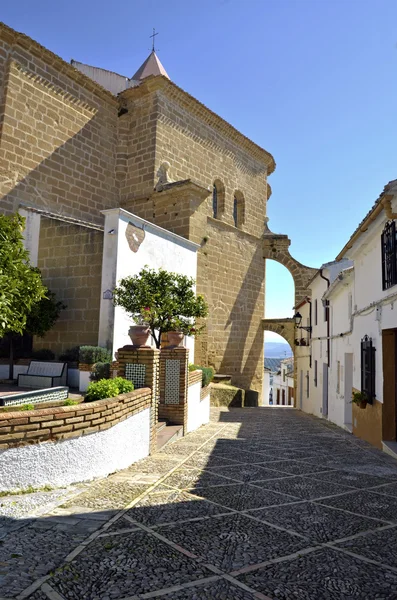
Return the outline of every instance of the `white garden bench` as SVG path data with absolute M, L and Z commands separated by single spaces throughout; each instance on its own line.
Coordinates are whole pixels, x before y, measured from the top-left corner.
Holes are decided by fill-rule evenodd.
M 67 363 L 59 362 L 50 362 L 34 361 L 32 360 L 29 365 L 27 373 L 18 375 L 18 386 L 22 387 L 38 389 L 39 388 L 46 388 L 62 386 L 66 386 L 67 376 Z

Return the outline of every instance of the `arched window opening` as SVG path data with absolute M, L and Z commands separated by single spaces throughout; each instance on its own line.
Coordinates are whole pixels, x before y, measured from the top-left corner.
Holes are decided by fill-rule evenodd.
M 218 214 L 218 194 L 216 185 L 214 183 L 213 188 L 212 201 L 213 217 L 216 218 L 217 218 Z
M 218 179 L 213 182 L 212 203 L 212 216 L 217 219 L 224 211 L 224 207 L 225 189 L 223 183 Z
M 244 223 L 245 219 L 245 207 L 244 196 L 240 191 L 236 191 L 234 195 L 233 206 L 233 214 L 234 226 L 237 228 L 241 228 Z

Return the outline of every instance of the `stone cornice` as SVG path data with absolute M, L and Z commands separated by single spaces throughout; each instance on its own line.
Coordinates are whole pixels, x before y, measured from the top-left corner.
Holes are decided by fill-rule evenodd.
M 251 241 L 258 243 L 262 243 L 262 237 L 258 237 L 234 226 L 219 219 L 209 216 L 207 216 L 207 222 L 218 226 L 222 229 L 224 229 L 231 232 L 240 234 L 240 236 L 248 238 Z
M 221 117 L 207 107 L 202 103 L 164 76 L 150 76 L 143 80 L 140 85 L 124 91 L 120 94 L 120 98 L 130 99 L 139 98 L 153 93 L 160 90 L 169 96 L 174 98 L 191 112 L 197 116 L 204 122 L 227 135 L 228 138 L 244 149 L 257 159 L 266 164 L 268 174 L 271 174 L 275 169 L 275 162 L 273 156 L 240 132 Z
M 69 77 L 74 81 L 89 91 L 116 106 L 118 102 L 117 98 L 104 88 L 82 73 L 54 53 L 47 49 L 31 38 L 26 35 L 16 31 L 1 22 L 0 23 L 0 38 L 11 45 L 19 46 L 24 49 L 27 50 L 61 73 Z
M 161 189 L 157 189 L 154 193 L 154 197 L 159 194 L 164 195 L 168 193 L 175 194 L 179 192 L 184 194 L 188 191 L 192 191 L 205 198 L 211 193 L 210 189 L 191 179 L 169 182 L 162 185 Z
M 97 113 L 97 109 L 86 102 L 69 93 L 65 90 L 53 84 L 49 81 L 41 76 L 29 70 L 15 60 L 13 58 L 10 62 L 10 69 L 11 73 L 15 70 L 22 74 L 28 79 L 40 85 L 45 91 L 53 96 L 56 96 L 59 101 L 79 111 L 86 111 L 92 117 Z

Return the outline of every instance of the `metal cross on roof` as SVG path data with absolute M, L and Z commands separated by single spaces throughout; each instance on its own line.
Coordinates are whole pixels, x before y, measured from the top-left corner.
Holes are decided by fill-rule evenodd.
M 153 34 L 150 36 L 148 37 L 153 38 L 152 43 L 152 51 L 155 52 L 155 36 L 159 35 L 158 34 L 158 31 L 156 34 L 155 29 L 154 27 L 153 30 Z

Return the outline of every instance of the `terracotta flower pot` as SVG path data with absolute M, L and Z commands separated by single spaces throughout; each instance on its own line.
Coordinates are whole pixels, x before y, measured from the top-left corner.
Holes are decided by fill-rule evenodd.
M 176 347 L 180 346 L 183 341 L 185 335 L 181 332 L 175 331 L 169 331 L 167 334 L 169 347 Z
M 134 325 L 129 328 L 128 334 L 134 346 L 146 346 L 150 336 L 150 332 L 149 328 L 145 325 Z
M 365 409 L 367 405 L 367 401 L 365 400 L 361 400 L 358 405 L 361 409 Z

